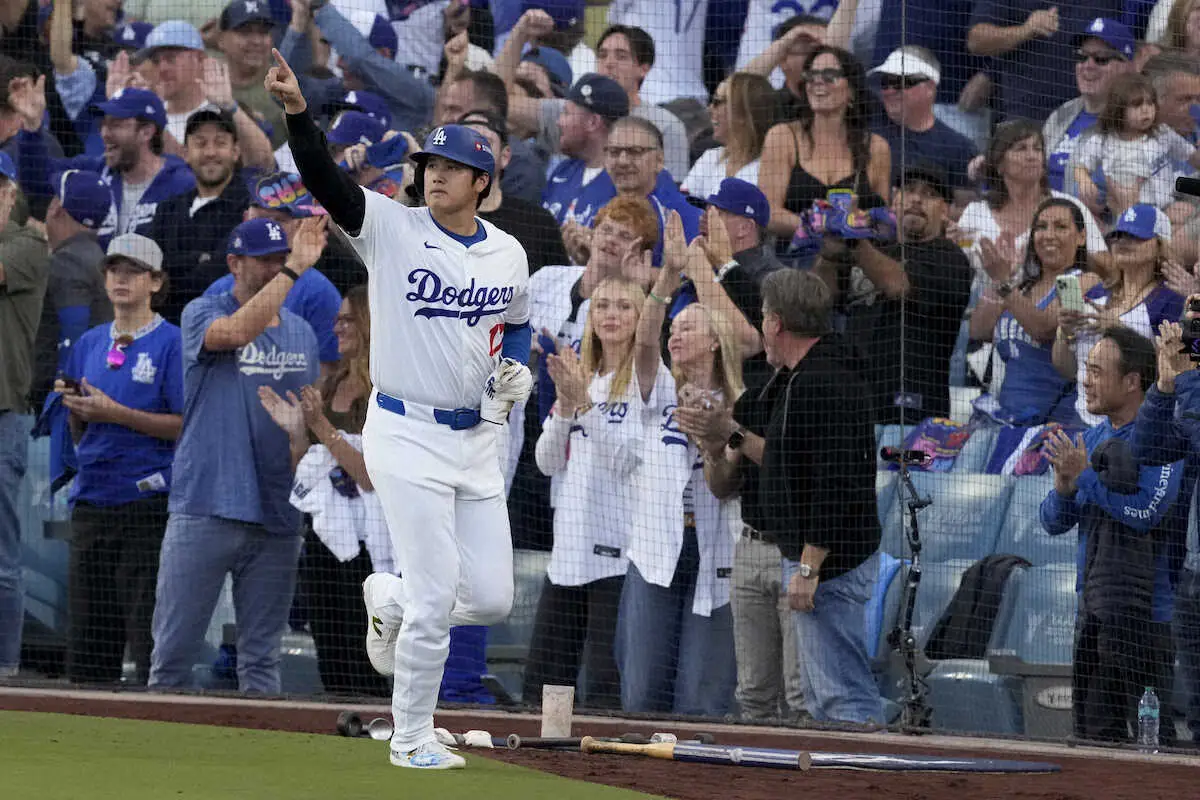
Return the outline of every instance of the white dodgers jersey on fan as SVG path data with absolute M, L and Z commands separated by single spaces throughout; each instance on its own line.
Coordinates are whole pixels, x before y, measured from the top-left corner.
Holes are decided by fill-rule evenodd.
M 476 219 L 486 236 L 468 247 L 435 223 L 428 208 L 409 208 L 378 193 L 363 189 L 367 206 L 360 235 L 347 237 L 367 268 L 371 316 L 370 375 L 376 390 L 402 400 L 443 409 L 478 408 L 485 383 L 499 361 L 505 324 L 521 325 L 529 321 L 528 265 L 525 250 L 515 238 L 482 219 Z
M 610 24 L 622 24 L 644 29 L 655 42 L 655 62 L 639 91 L 642 102 L 653 105 L 665 103 L 677 98 L 690 97 L 707 103 L 708 93 L 703 80 L 703 51 L 708 0 L 613 0 L 609 9 L 608 20 Z

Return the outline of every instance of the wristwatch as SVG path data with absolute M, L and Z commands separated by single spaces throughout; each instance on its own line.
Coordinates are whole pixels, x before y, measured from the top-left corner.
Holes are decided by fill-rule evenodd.
M 743 446 L 745 437 L 743 429 L 735 423 L 734 429 L 727 439 L 727 445 L 731 450 L 738 451 Z
M 1015 287 L 1009 280 L 998 284 L 995 286 L 996 294 L 1001 298 L 1007 298 L 1013 291 Z
M 804 563 L 800 563 L 797 570 L 798 574 L 804 579 L 810 579 L 815 575 L 815 571 L 811 565 Z

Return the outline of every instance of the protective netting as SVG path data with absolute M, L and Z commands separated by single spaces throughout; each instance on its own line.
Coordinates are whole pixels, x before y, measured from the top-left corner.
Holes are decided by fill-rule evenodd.
M 811 0 L 430 0 L 55 0 L 0 0 L 0 316 L 0 676 L 297 695 L 390 696 L 423 714 L 439 681 L 441 702 L 540 704 L 544 685 L 573 686 L 578 708 L 767 720 L 931 725 L 939 730 L 1129 741 L 1200 725 L 1200 605 L 1192 511 L 1197 404 L 1188 326 L 1152 341 L 1200 289 L 1197 202 L 1174 183 L 1200 167 L 1200 8 L 1194 0 Z

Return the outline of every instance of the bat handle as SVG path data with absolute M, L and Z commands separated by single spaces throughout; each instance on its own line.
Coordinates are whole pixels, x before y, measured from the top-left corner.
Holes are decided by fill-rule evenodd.
M 519 735 L 515 733 L 508 735 L 506 744 L 509 749 L 516 750 L 521 748 L 521 739 Z

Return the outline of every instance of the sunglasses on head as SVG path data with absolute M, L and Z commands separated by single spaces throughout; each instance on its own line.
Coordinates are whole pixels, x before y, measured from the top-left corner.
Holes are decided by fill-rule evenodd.
M 910 76 L 882 75 L 880 81 L 882 89 L 887 90 L 895 90 L 904 91 L 927 82 L 929 79 L 922 76 L 908 75 Z
M 1115 61 L 1122 60 L 1119 55 L 1108 53 L 1092 53 L 1080 51 L 1076 53 L 1078 63 L 1082 64 L 1086 63 L 1090 60 L 1099 66 L 1106 66 Z
M 837 68 L 826 68 L 828 69 L 808 70 L 803 73 L 803 79 L 807 82 L 834 83 L 844 78 L 846 74 L 844 70 Z
M 126 358 L 125 349 L 133 343 L 133 337 L 128 335 L 122 335 L 113 340 L 112 345 L 106 356 L 106 361 L 107 367 L 111 370 L 116 370 L 121 368 L 125 364 Z

